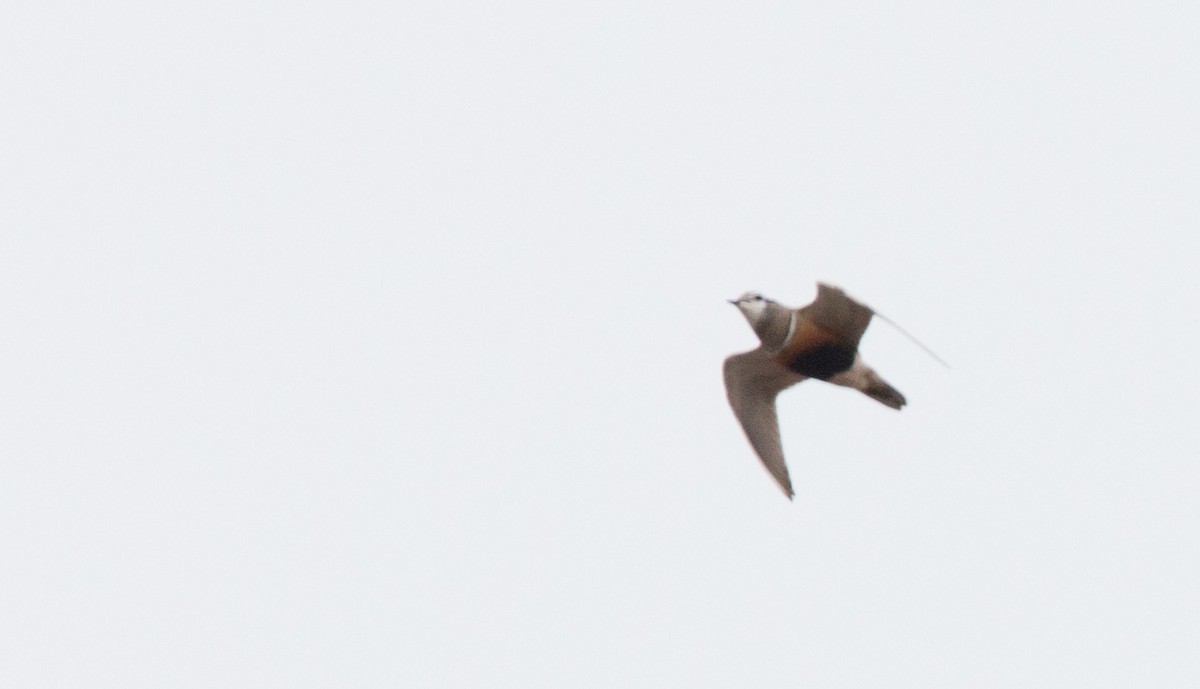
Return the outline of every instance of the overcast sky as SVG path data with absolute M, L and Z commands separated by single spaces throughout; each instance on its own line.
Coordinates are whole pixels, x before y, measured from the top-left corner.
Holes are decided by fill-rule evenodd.
M 1187 3 L 273 2 L 16 2 L 0 11 L 0 685 L 15 687 L 145 688 L 294 687 L 1200 687 L 1200 336 L 1196 313 L 1200 259 L 1200 10 Z M 789 503 L 756 459 L 724 400 L 721 360 L 758 342 L 728 299 L 752 288 L 796 307 L 812 300 L 817 279 L 838 284 L 909 330 L 952 364 L 949 371 L 878 320 L 861 343 L 865 359 L 910 400 L 899 414 L 853 391 L 809 381 L 780 397 L 781 431 L 797 496 Z

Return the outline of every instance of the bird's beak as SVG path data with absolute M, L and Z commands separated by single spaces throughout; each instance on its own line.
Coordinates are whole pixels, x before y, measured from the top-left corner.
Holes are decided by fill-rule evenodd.
M 739 304 L 739 301 L 735 299 L 731 299 L 726 301 L 731 304 L 735 306 Z

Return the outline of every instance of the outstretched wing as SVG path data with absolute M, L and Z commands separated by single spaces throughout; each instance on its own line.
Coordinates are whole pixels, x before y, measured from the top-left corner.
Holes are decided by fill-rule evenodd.
M 842 289 L 823 283 L 818 283 L 818 295 L 814 302 L 799 310 L 800 314 L 809 321 L 838 338 L 840 344 L 856 349 L 874 314 L 873 310 L 851 298 Z
M 729 357 L 724 361 L 724 378 L 729 402 L 749 441 L 763 464 L 789 498 L 794 495 L 783 453 L 778 427 L 775 400 L 779 392 L 805 378 L 779 365 L 765 348 L 760 347 L 754 350 Z

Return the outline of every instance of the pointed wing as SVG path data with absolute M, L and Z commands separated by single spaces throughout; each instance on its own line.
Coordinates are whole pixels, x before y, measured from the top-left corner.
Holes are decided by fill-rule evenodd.
M 873 310 L 851 298 L 839 288 L 823 283 L 818 283 L 818 296 L 813 303 L 799 310 L 801 315 L 813 323 L 843 340 L 843 344 L 857 348 L 858 345 L 874 314 Z
M 775 401 L 779 392 L 805 378 L 779 365 L 763 347 L 727 358 L 724 363 L 724 378 L 729 402 L 749 441 L 763 464 L 790 500 L 794 494 L 784 457 L 779 433 Z

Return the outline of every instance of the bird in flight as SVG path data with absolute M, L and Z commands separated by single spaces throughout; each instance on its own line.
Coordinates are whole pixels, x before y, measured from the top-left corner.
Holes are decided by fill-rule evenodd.
M 816 301 L 798 310 L 784 306 L 755 292 L 748 292 L 730 302 L 739 309 L 762 342 L 756 349 L 728 357 L 724 363 L 724 377 L 728 400 L 750 443 L 762 462 L 790 500 L 794 495 L 780 440 L 775 400 L 782 390 L 810 378 L 856 389 L 890 408 L 900 410 L 906 403 L 905 397 L 864 362 L 858 350 L 860 340 L 876 312 L 851 298 L 839 288 L 819 282 Z

